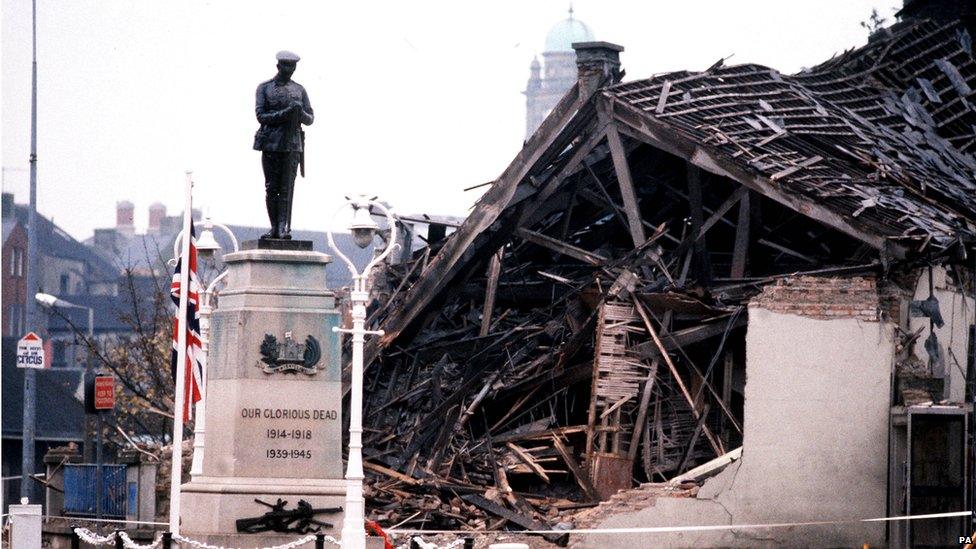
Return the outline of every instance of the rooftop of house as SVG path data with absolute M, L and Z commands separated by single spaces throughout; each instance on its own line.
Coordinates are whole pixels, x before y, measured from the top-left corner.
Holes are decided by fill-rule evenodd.
M 137 273 L 146 274 L 153 268 L 158 268 L 173 257 L 173 246 L 176 234 L 170 230 L 165 232 L 137 234 L 127 236 L 119 235 L 115 242 L 115 250 L 99 249 L 98 252 L 105 261 L 111 261 L 119 272 L 130 269 Z M 362 267 L 372 258 L 373 248 L 362 249 L 355 245 L 349 233 L 337 232 L 334 236 L 337 246 L 357 265 Z M 294 239 L 311 241 L 314 250 L 334 256 L 324 231 L 296 230 L 291 232 Z M 342 263 L 336 262 L 328 268 L 327 283 L 331 289 L 337 289 L 351 284 L 351 275 Z M 419 214 L 407 216 L 406 222 L 416 224 L 444 224 L 451 228 L 460 225 L 464 218 L 452 216 L 435 216 Z M 239 243 L 260 238 L 268 229 L 262 226 L 228 225 Z M 218 228 L 214 228 L 213 233 L 224 254 L 233 249 L 233 244 L 227 234 Z M 423 237 L 415 233 L 412 245 L 413 250 L 426 244 Z M 376 217 L 379 227 L 386 227 L 385 219 Z M 85 241 L 90 246 L 95 246 L 96 237 Z
M 116 270 L 113 265 L 98 254 L 90 247 L 75 239 L 59 227 L 51 220 L 39 214 L 37 218 L 38 229 L 38 247 L 48 256 L 86 262 L 92 270 L 91 274 L 95 280 L 111 280 L 115 278 Z M 13 204 L 11 199 L 12 215 L 4 216 L 2 237 L 4 243 L 17 223 L 27 229 L 28 206 L 23 204 Z

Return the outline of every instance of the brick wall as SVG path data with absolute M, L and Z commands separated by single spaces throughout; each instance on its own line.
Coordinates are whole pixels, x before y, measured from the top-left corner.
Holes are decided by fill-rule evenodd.
M 26 295 L 27 239 L 26 230 L 18 223 L 11 231 L 3 244 L 0 264 L 0 290 L 2 290 L 2 311 L 0 311 L 0 330 L 4 336 L 21 337 L 25 320 Z M 21 269 L 16 269 L 12 272 L 11 265 L 15 248 L 19 250 Z M 19 317 L 14 324 L 17 329 L 11 331 L 11 320 L 10 316 L 13 312 Z M 16 307 L 12 311 L 11 306 Z
M 847 318 L 856 318 L 869 321 L 877 321 L 879 317 L 879 296 L 875 278 L 863 276 L 829 277 L 800 276 L 778 279 L 773 283 L 766 286 L 760 294 L 751 300 L 750 307 L 759 307 L 772 311 L 822 319 Z

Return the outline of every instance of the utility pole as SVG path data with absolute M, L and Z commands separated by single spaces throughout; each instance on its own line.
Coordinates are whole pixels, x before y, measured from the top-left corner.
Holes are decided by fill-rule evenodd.
M 32 0 L 32 71 L 30 157 L 29 159 L 30 173 L 29 204 L 27 227 L 28 237 L 28 263 L 27 268 L 25 306 L 27 331 L 36 330 L 36 305 L 34 296 L 37 292 L 38 239 L 36 218 L 37 152 L 37 74 L 36 47 L 36 0 Z M 25 368 L 23 393 L 22 457 L 21 498 L 30 498 L 34 491 L 32 476 L 34 472 L 35 454 L 36 379 L 36 368 Z

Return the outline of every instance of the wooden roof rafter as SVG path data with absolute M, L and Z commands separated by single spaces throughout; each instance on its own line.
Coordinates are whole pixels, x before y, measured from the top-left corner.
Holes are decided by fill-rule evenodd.
M 746 171 L 739 163 L 729 159 L 727 154 L 711 150 L 709 146 L 700 144 L 678 132 L 669 125 L 647 116 L 641 111 L 605 95 L 598 100 L 604 102 L 618 128 L 623 128 L 621 132 L 659 149 L 679 157 L 687 162 L 713 174 L 731 179 L 801 214 L 819 221 L 875 248 L 890 257 L 898 259 L 906 257 L 907 250 L 897 243 L 856 226 L 843 216 L 804 197 L 795 196 L 780 189 L 777 183 L 765 177 Z

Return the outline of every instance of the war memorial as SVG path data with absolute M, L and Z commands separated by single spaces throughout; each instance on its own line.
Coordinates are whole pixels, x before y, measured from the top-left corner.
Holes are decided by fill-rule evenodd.
M 300 57 L 284 50 L 277 55 L 279 74 L 257 87 L 256 114 L 260 126 L 253 147 L 261 151 L 270 230 L 258 240 L 244 242 L 242 250 L 224 255 L 228 278 L 211 320 L 210 345 L 207 361 L 206 396 L 213 405 L 206 408 L 203 473 L 181 487 L 180 532 L 184 537 L 214 545 L 237 547 L 282 545 L 296 539 L 296 534 L 323 532 L 339 538 L 347 489 L 342 468 L 342 398 L 339 314 L 334 293 L 327 288 L 326 271 L 333 258 L 313 250 L 311 241 L 293 240 L 289 230 L 296 172 L 304 167 L 304 126 L 313 123 L 312 109 L 305 88 L 290 79 Z

